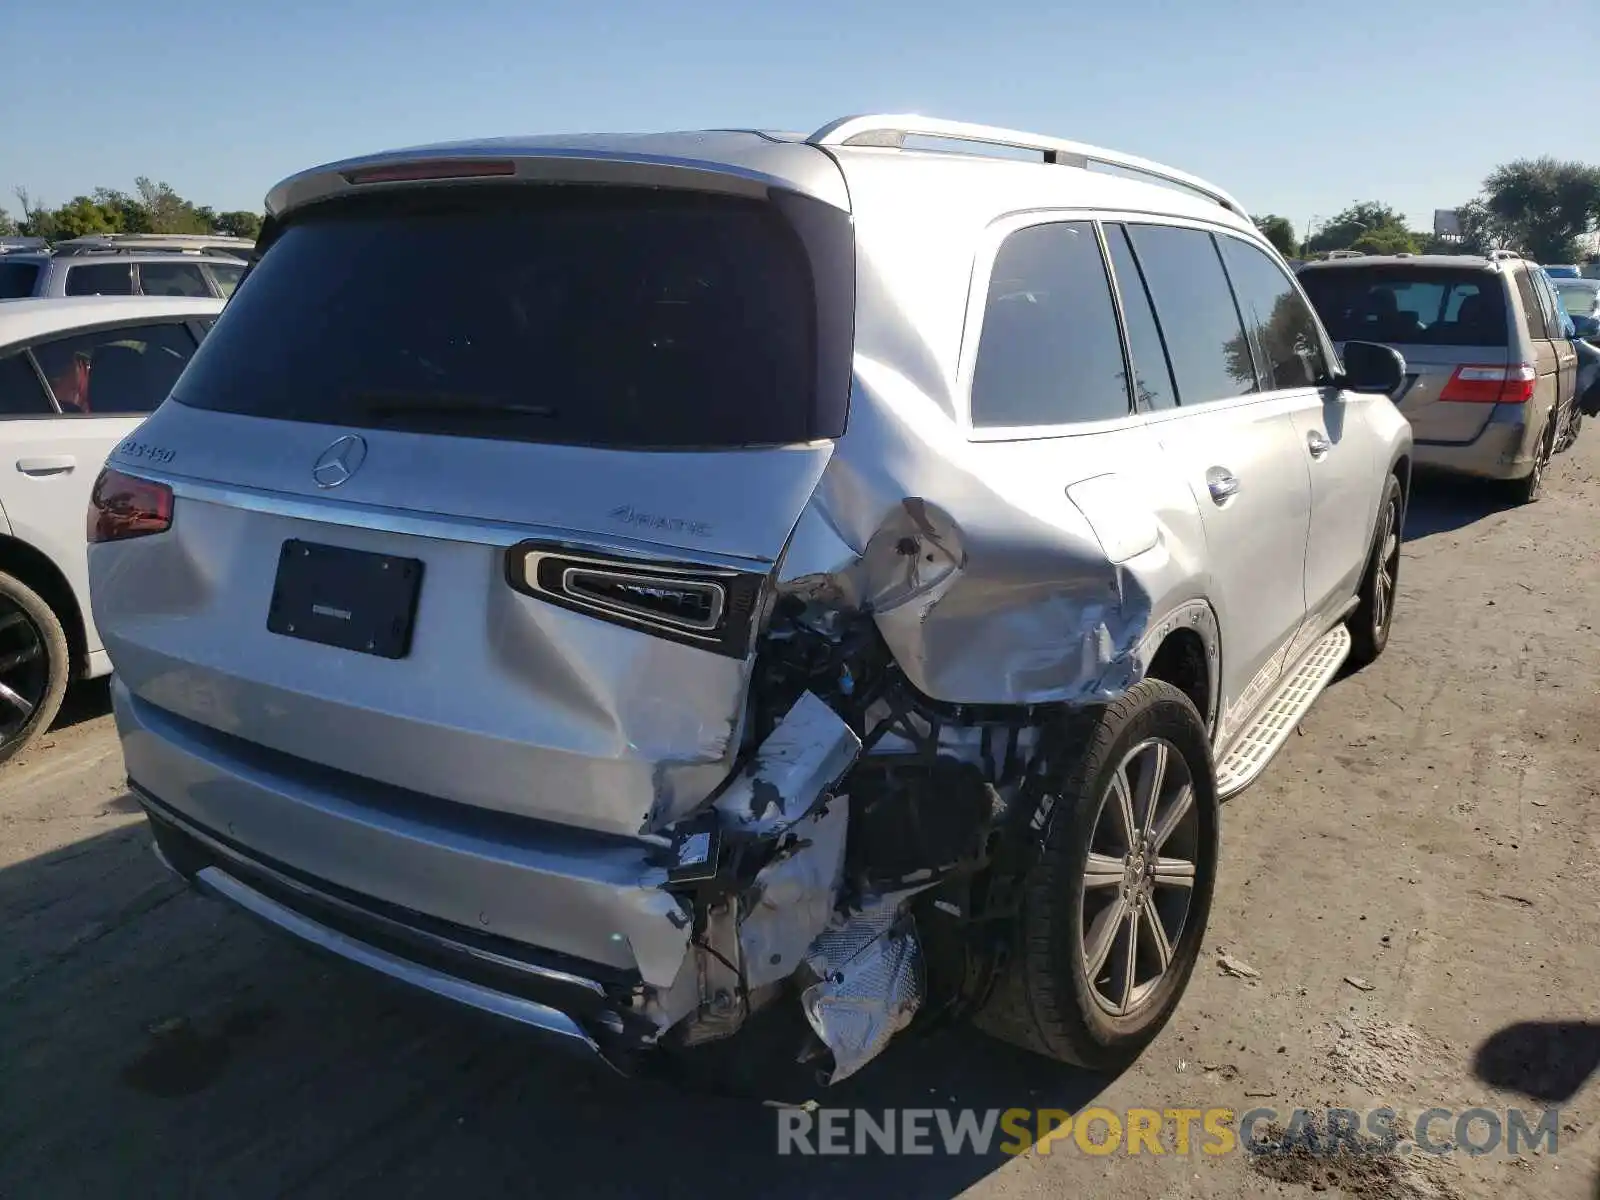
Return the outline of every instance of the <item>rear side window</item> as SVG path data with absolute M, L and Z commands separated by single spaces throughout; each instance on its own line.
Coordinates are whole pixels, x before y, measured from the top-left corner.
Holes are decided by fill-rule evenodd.
M 65 292 L 70 296 L 111 295 L 134 295 L 131 263 L 123 262 L 80 265 L 70 267 L 66 277 Z
M 37 264 L 22 262 L 7 263 L 0 260 L 0 299 L 15 299 L 32 297 L 39 270 Z
M 1105 231 L 1107 245 L 1120 296 L 1132 363 L 1138 402 L 1145 409 L 1158 411 L 1176 406 L 1177 396 L 1160 329 L 1152 307 L 1142 273 L 1133 254 L 1126 229 L 1119 225 L 1107 225 Z
M 197 347 L 193 336 L 182 322 L 134 326 L 78 334 L 33 346 L 33 354 L 63 412 L 87 415 L 121 415 L 150 413 L 163 401 Z
M 17 353 L 0 359 L 0 417 L 49 415 L 55 411 L 25 353 Z
M 1261 250 L 1235 237 L 1218 237 L 1235 294 L 1257 348 L 1259 364 L 1267 376 L 1263 386 L 1280 390 L 1313 386 L 1327 376 L 1322 343 L 1315 316 L 1286 273 Z
M 1488 271 L 1401 267 L 1339 267 L 1303 270 L 1298 277 L 1332 338 L 1339 342 L 1357 340 L 1425 346 L 1464 346 L 1503 347 L 1507 344 L 1506 301 L 1500 276 Z
M 1516 268 L 1514 275 L 1525 326 L 1528 336 L 1534 340 L 1543 340 L 1549 338 L 1544 311 L 1544 305 L 1531 275 L 1525 268 Z
M 231 297 L 243 273 L 243 266 L 236 266 L 213 263 L 208 268 L 217 285 L 219 294 L 224 298 Z
M 326 207 L 289 226 L 263 253 L 186 373 L 176 399 L 191 406 L 272 418 L 478 437 L 641 448 L 709 447 L 796 442 L 842 433 L 842 395 L 830 409 L 817 384 L 819 306 L 805 243 L 774 203 L 684 193 L 565 187 L 484 192 L 467 188 L 367 198 Z
M 1182 405 L 1193 405 L 1251 393 L 1258 387 L 1248 338 L 1241 323 L 1229 282 L 1210 234 L 1200 230 L 1164 226 L 1134 225 L 1128 227 L 1160 322 Z
M 146 262 L 138 264 L 141 294 L 150 296 L 208 297 L 212 294 L 200 266 L 192 263 L 171 263 Z
M 990 278 L 971 394 L 971 418 L 974 426 L 1021 427 L 1098 420 L 1128 415 L 1129 399 L 1120 337 L 1106 270 L 1094 229 L 1089 222 L 1063 222 L 1026 227 L 1009 235 L 999 248 Z

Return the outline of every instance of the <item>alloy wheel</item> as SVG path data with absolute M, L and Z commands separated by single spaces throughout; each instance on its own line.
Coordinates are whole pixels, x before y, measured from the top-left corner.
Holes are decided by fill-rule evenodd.
M 1102 798 L 1090 844 L 1081 895 L 1081 956 L 1086 978 L 1096 1003 L 1114 1016 L 1127 1017 L 1149 1003 L 1171 965 L 1188 919 L 1200 845 L 1200 824 L 1189 767 L 1172 742 L 1153 737 L 1136 745 L 1122 760 Z
M 49 689 L 49 661 L 44 637 L 27 612 L 4 596 L 0 596 L 0 749 L 22 735 Z
M 1392 498 L 1386 506 L 1379 541 L 1379 556 L 1373 596 L 1373 634 L 1381 642 L 1392 615 L 1400 557 L 1399 500 Z

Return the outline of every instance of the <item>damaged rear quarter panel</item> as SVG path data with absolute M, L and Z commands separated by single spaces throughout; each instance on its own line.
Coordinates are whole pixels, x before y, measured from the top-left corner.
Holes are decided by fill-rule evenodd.
M 1139 423 L 1086 436 L 972 443 L 912 382 L 888 368 L 858 358 L 851 422 L 799 524 L 779 574 L 781 588 L 845 608 L 869 610 L 902 671 L 922 693 L 945 702 L 1003 704 L 1086 701 L 1116 695 L 1143 675 L 1141 648 L 1154 621 L 1204 593 L 1198 517 L 1191 494 L 1164 477 L 1160 450 Z M 1075 504 L 1068 487 L 1092 479 Z M 1120 513 L 1121 503 L 1139 503 L 1140 511 Z

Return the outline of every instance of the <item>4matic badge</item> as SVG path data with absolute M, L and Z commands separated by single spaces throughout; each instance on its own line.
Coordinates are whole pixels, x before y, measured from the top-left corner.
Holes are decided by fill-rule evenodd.
M 711 523 L 642 512 L 627 503 L 612 509 L 608 514 L 610 518 L 625 524 L 662 532 L 685 533 L 698 537 L 709 537 L 712 532 Z

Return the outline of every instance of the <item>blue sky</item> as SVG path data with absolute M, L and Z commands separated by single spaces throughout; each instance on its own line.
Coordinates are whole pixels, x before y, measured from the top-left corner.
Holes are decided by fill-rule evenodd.
M 169 182 L 185 197 L 223 209 L 258 209 L 266 189 L 281 176 L 328 159 L 423 141 L 530 132 L 753 126 L 807 130 L 851 111 L 908 111 L 1020 127 L 1123 149 L 1180 166 L 1223 185 L 1254 211 L 1287 214 L 1299 228 L 1358 199 L 1382 199 L 1426 225 L 1433 209 L 1468 199 L 1497 162 L 1544 154 L 1600 162 L 1600 20 L 1577 21 L 1581 4 L 1545 8 L 1537 21 L 1511 0 L 1279 0 L 1167 0 L 1163 3 L 1014 0 L 756 4 L 509 0 L 280 2 L 230 5 L 227 0 L 18 0 L 0 24 L 6 67 L 0 75 L 0 204 L 16 215 L 15 186 L 50 204 L 102 185 L 130 189 L 138 174 Z

